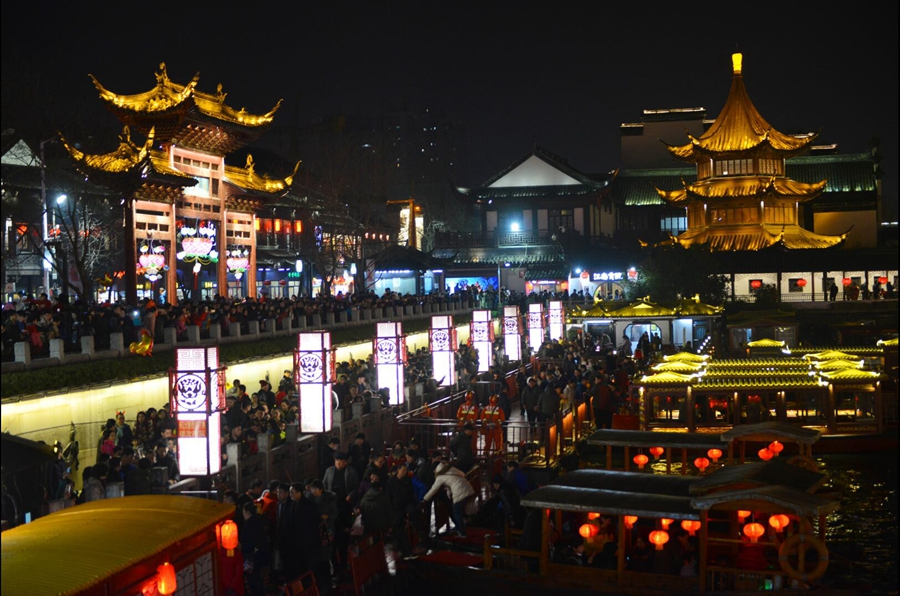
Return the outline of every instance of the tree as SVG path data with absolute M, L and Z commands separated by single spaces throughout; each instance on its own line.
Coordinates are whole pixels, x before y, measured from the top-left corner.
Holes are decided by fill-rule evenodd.
M 626 294 L 630 299 L 649 295 L 654 302 L 673 302 L 681 298 L 689 297 L 699 294 L 701 301 L 710 304 L 718 304 L 724 301 L 726 296 L 726 277 L 713 273 L 717 270 L 715 255 L 707 246 L 693 246 L 687 249 L 677 245 L 659 245 L 650 249 L 644 261 L 637 267 L 638 275 L 636 280 L 624 282 Z

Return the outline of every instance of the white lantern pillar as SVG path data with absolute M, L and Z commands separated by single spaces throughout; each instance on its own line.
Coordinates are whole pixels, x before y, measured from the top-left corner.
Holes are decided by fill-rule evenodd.
M 176 349 L 175 368 L 169 370 L 169 382 L 170 410 L 177 421 L 177 454 L 180 473 L 184 476 L 211 476 L 221 471 L 221 450 L 220 446 L 221 424 L 221 413 L 225 408 L 225 366 L 220 366 L 217 346 L 207 347 L 185 347 Z
M 533 351 L 537 352 L 544 340 L 545 320 L 543 314 L 543 304 L 539 303 L 529 304 L 527 320 L 529 343 Z
M 456 383 L 455 350 L 457 344 L 456 335 L 456 330 L 453 324 L 453 318 L 449 315 L 438 315 L 432 316 L 431 328 L 429 338 L 429 348 L 432 356 L 434 377 L 440 387 L 452 386 Z
M 300 412 L 300 431 L 306 433 L 317 433 L 328 432 L 332 429 L 333 421 L 332 386 L 335 379 L 335 351 L 331 343 L 331 335 L 328 330 L 298 333 L 298 346 L 294 351 L 293 379 L 298 388 Z
M 493 351 L 493 342 L 494 336 L 491 315 L 491 311 L 487 310 L 474 310 L 472 314 L 472 321 L 470 325 L 470 345 L 476 349 L 478 353 L 478 372 L 485 372 L 490 370 Z
M 503 327 L 505 348 L 505 352 L 510 361 L 520 361 L 522 357 L 521 352 L 521 344 L 522 326 L 518 308 L 517 306 L 505 306 L 503 312 Z
M 551 340 L 559 340 L 563 338 L 564 334 L 565 313 L 563 303 L 562 301 L 549 301 L 549 334 Z
M 402 333 L 402 322 L 379 322 L 376 326 L 376 336 L 373 341 L 373 351 L 377 374 L 379 389 L 386 388 L 390 391 L 390 405 L 401 405 L 404 400 L 404 366 L 407 361 L 405 339 Z

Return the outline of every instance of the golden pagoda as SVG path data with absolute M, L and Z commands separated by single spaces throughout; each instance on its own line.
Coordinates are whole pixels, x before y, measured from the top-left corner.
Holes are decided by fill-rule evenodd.
M 792 180 L 785 175 L 785 159 L 799 155 L 808 150 L 817 137 L 817 133 L 788 135 L 775 130 L 758 112 L 748 96 L 742 77 L 742 54 L 733 54 L 733 82 L 725 106 L 710 128 L 699 138 L 688 135 L 689 143 L 667 147 L 675 158 L 697 164 L 697 180 L 674 191 L 656 190 L 660 197 L 671 205 L 686 208 L 689 229 L 670 240 L 685 247 L 707 244 L 715 251 L 756 251 L 775 246 L 791 249 L 821 249 L 839 245 L 847 236 L 828 236 L 810 232 L 799 225 L 798 205 L 816 199 L 826 187 L 827 179 L 810 185 Z

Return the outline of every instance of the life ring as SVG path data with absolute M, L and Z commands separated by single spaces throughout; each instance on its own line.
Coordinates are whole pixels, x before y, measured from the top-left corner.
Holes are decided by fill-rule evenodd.
M 824 543 L 812 534 L 798 533 L 790 536 L 779 546 L 779 563 L 785 574 L 792 579 L 806 583 L 819 578 L 825 573 L 829 563 L 829 552 Z M 799 544 L 803 544 L 816 550 L 818 554 L 818 563 L 812 570 L 802 573 L 796 568 L 791 565 L 791 557 L 799 555 Z
M 788 464 L 797 466 L 803 469 L 813 472 L 817 472 L 819 471 L 817 463 L 810 457 L 805 455 L 798 455 L 793 456 L 787 460 Z

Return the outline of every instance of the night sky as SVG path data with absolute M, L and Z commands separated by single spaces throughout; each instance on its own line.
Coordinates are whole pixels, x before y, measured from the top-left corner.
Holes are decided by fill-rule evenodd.
M 886 217 L 896 219 L 898 162 L 897 3 L 852 3 L 835 6 L 790 2 L 721 4 L 679 3 L 659 11 L 657 4 L 625 3 L 616 8 L 607 3 L 542 4 L 540 11 L 531 3 L 464 3 L 441 9 L 434 3 L 165 3 L 88 3 L 35 1 L 2 3 L 2 128 L 15 128 L 27 136 L 52 134 L 55 129 L 82 135 L 92 122 L 119 125 L 103 108 L 86 74 L 93 73 L 107 88 L 123 94 L 150 90 L 160 61 L 166 61 L 171 79 L 184 84 L 199 70 L 201 91 L 213 92 L 221 81 L 231 106 L 262 114 L 284 97 L 276 122 L 312 123 L 329 114 L 376 116 L 400 108 L 437 111 L 467 127 L 469 140 L 468 179 L 453 181 L 466 186 L 476 185 L 528 152 L 536 143 L 568 159 L 573 166 L 589 174 L 610 171 L 619 165 L 620 123 L 639 121 L 642 110 L 702 106 L 715 118 L 726 99 L 731 79 L 730 55 L 736 48 L 744 54 L 744 82 L 758 110 L 776 129 L 786 132 L 821 130 L 820 143 L 837 143 L 844 154 L 867 151 L 874 135 L 882 141 Z M 242 10 L 214 12 L 224 6 L 240 6 Z

